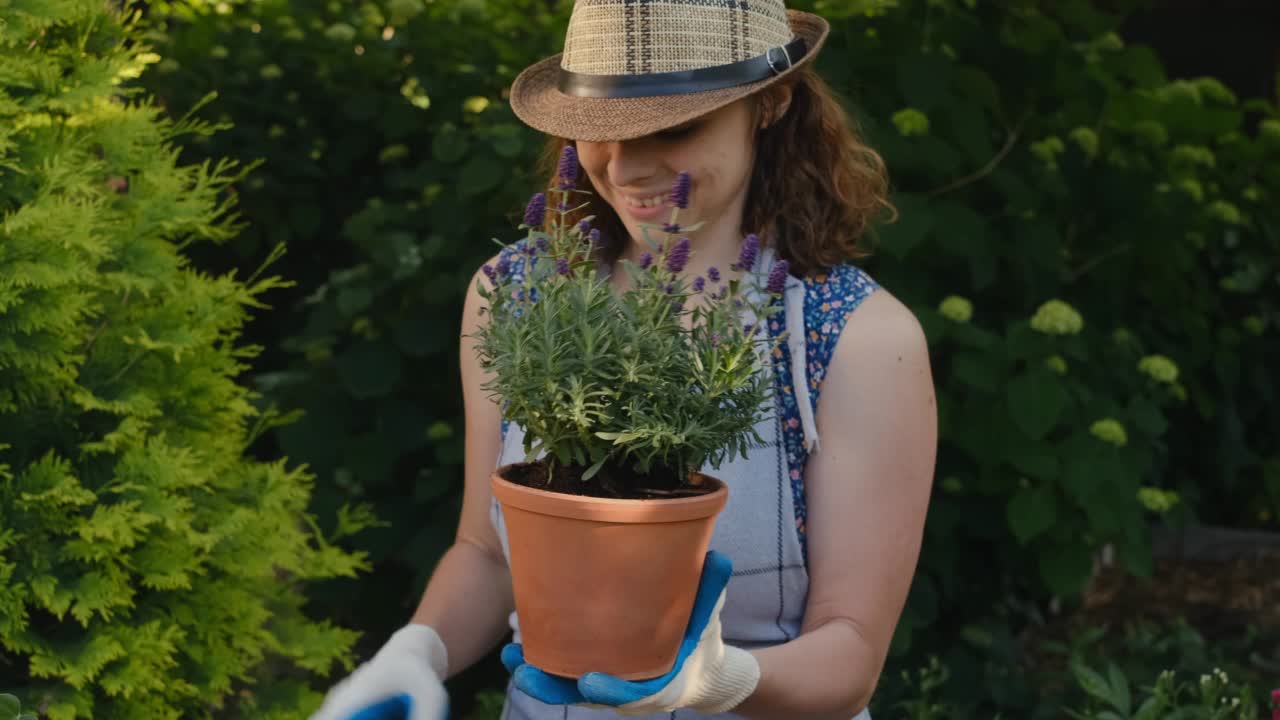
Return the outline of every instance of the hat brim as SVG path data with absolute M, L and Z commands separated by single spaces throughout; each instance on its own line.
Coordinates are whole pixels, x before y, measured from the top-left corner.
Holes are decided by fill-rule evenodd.
M 641 137 L 678 125 L 725 106 L 784 79 L 813 60 L 829 34 L 829 23 L 815 14 L 788 9 L 788 20 L 794 34 L 805 39 L 809 49 L 801 59 L 784 71 L 763 80 L 732 87 L 694 93 L 624 98 L 577 97 L 561 93 L 558 88 L 561 53 L 528 66 L 515 80 L 509 97 L 512 109 L 520 120 L 535 129 L 554 136 L 590 142 L 620 141 Z

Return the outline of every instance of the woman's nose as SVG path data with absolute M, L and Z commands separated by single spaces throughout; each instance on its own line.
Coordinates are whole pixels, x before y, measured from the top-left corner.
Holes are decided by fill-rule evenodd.
M 611 184 L 616 187 L 633 188 L 645 185 L 647 180 L 655 174 L 656 163 L 652 153 L 647 152 L 642 142 L 631 140 L 609 142 L 606 149 L 608 160 L 608 176 Z

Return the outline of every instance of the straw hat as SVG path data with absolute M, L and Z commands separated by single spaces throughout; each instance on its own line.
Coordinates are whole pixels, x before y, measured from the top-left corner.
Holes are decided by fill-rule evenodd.
M 829 33 L 829 23 L 814 14 L 785 9 L 783 0 L 576 0 L 566 35 L 563 52 L 529 66 L 516 79 L 509 98 L 515 114 L 529 126 L 551 135 L 585 141 L 627 140 L 672 127 L 729 104 L 779 81 L 813 59 Z

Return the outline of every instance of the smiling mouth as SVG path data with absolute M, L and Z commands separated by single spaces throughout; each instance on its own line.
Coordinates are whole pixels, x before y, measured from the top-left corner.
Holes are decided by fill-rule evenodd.
M 647 197 L 640 197 L 625 195 L 621 195 L 624 204 L 629 207 L 647 209 L 652 208 L 663 207 L 667 202 L 669 197 L 666 193 Z

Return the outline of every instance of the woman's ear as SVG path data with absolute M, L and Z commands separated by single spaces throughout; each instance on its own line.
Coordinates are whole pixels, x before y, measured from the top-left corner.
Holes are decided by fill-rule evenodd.
M 791 102 L 793 92 L 792 87 L 789 83 L 779 83 L 767 91 L 770 97 L 766 105 L 766 111 L 761 119 L 760 129 L 766 129 L 784 116 L 788 110 Z

